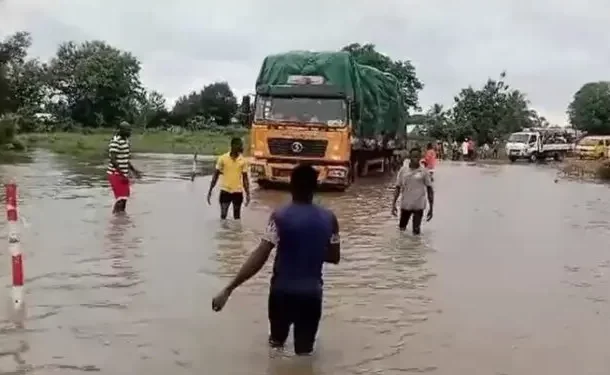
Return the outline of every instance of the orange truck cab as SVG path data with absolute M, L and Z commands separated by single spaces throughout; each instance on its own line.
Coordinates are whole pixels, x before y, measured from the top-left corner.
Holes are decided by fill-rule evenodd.
M 335 86 L 324 84 L 320 76 L 317 80 L 311 77 L 291 76 L 288 85 L 264 86 L 258 87 L 250 138 L 251 161 L 250 166 L 251 175 L 258 184 L 264 187 L 273 183 L 288 183 L 292 169 L 299 163 L 310 163 L 318 172 L 318 179 L 320 184 L 334 187 L 342 190 L 348 187 L 351 181 L 350 165 L 351 145 L 350 102 L 344 93 Z

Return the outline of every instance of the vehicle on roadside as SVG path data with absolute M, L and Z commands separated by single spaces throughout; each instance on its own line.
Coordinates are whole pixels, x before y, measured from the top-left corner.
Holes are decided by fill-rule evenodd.
M 394 76 L 371 67 L 358 64 L 348 52 L 319 52 L 295 51 L 268 56 L 264 60 L 256 82 L 255 112 L 251 124 L 250 149 L 251 153 L 250 171 L 253 178 L 261 187 L 269 187 L 276 183 L 284 184 L 289 182 L 292 169 L 299 163 L 307 162 L 317 170 L 319 183 L 344 191 L 354 180 L 356 176 L 364 176 L 374 169 L 386 173 L 395 162 L 396 156 L 403 147 L 406 129 L 404 125 L 408 116 L 399 82 Z
M 563 160 L 568 153 L 572 151 L 572 145 L 566 139 L 562 131 L 554 129 L 535 128 L 533 129 L 525 129 L 520 132 L 512 133 L 508 139 L 505 147 L 507 156 L 512 163 L 520 159 L 524 159 L 533 162 L 541 161 L 552 158 L 557 161 Z
M 576 143 L 575 150 L 576 155 L 581 159 L 598 159 L 607 158 L 610 154 L 610 136 L 585 136 Z M 603 144 L 603 150 L 600 150 L 600 142 L 604 143 Z

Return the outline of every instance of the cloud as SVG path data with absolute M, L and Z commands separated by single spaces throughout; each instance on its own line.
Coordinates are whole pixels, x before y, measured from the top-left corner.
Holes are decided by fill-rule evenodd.
M 510 85 L 527 92 L 533 105 L 552 121 L 563 124 L 565 110 L 573 94 L 584 82 L 603 79 L 610 63 L 610 51 L 599 47 L 608 45 L 610 35 L 606 30 L 610 20 L 610 2 L 599 0 L 589 0 L 585 6 L 570 0 L 540 0 L 535 2 L 501 0 L 491 1 L 477 0 L 447 1 L 385 0 L 381 2 L 366 0 L 311 0 L 307 2 L 226 0 L 222 1 L 174 0 L 169 2 L 137 0 L 124 1 L 112 0 L 1 0 L 0 5 L 0 35 L 4 36 L 18 30 L 31 30 L 34 40 L 32 54 L 45 58 L 52 55 L 58 43 L 67 40 L 101 39 L 136 54 L 143 63 L 142 79 L 148 87 L 159 90 L 172 99 L 216 80 L 227 80 L 238 94 L 251 93 L 260 63 L 266 54 L 295 49 L 336 49 L 351 42 L 372 42 L 391 57 L 412 60 L 419 76 L 426 86 L 420 97 L 423 107 L 439 102 L 450 105 L 454 94 L 467 85 L 480 86 L 489 77 L 496 77 L 506 69 Z

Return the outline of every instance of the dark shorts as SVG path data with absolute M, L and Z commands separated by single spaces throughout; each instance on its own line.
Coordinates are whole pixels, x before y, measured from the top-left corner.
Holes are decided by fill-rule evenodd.
M 294 347 L 296 355 L 303 355 L 310 354 L 313 350 L 322 311 L 322 296 L 316 293 L 308 294 L 294 294 L 275 291 L 271 291 L 269 295 L 268 308 L 268 314 L 270 326 L 270 333 L 269 342 L 271 346 L 278 347 L 283 346 L 288 336 L 291 324 L 293 325 Z
M 418 235 L 421 233 L 421 225 L 423 217 L 424 210 L 405 210 L 401 209 L 400 213 L 399 224 L 399 229 L 402 231 L 406 230 L 408 224 L 412 216 L 413 219 L 412 224 L 412 228 L 413 234 Z
M 243 192 L 233 192 L 233 193 L 221 190 L 219 196 L 219 201 L 221 205 L 221 218 L 224 219 L 226 218 L 229 205 L 233 204 L 233 215 L 234 219 L 239 219 L 241 215 L 241 208 L 244 198 Z

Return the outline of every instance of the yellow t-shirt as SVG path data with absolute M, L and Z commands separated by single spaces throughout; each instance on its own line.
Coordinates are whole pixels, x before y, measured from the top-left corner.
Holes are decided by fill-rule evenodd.
M 234 159 L 230 156 L 230 153 L 226 153 L 219 157 L 216 164 L 216 169 L 222 174 L 221 179 L 221 190 L 231 193 L 239 192 L 243 192 L 243 173 L 247 173 L 247 161 L 240 155 Z

